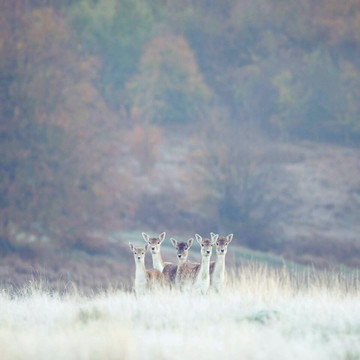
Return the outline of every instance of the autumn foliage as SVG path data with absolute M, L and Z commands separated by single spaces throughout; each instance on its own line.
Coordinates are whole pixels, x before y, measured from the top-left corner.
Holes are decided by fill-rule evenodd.
M 243 244 L 258 248 L 276 248 L 276 230 L 271 221 L 279 212 L 276 202 L 266 199 L 269 182 L 276 181 L 276 165 L 269 166 L 267 141 L 308 141 L 357 146 L 360 139 L 360 0 L 310 0 L 180 1 L 110 0 L 2 0 L 0 9 L 0 250 L 7 253 L 17 247 L 14 233 L 35 233 L 36 237 L 47 236 L 61 247 L 89 248 L 104 251 L 101 240 L 90 235 L 97 230 L 109 231 L 140 226 L 168 226 L 175 229 L 195 225 L 206 230 L 211 223 L 213 231 L 231 228 L 246 235 Z M 173 155 L 182 151 L 188 153 L 174 171 Z M 179 150 L 178 140 L 183 137 L 189 139 L 189 148 Z M 161 167 L 158 162 L 159 153 L 165 156 L 169 168 Z

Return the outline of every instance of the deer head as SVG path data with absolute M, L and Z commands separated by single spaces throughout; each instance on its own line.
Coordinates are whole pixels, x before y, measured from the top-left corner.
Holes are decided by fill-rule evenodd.
M 212 247 L 215 242 L 215 240 L 206 238 L 202 238 L 200 235 L 196 234 L 195 235 L 196 239 L 201 247 L 201 256 L 205 256 L 206 257 L 211 256 L 212 252 Z
M 144 232 L 142 234 L 143 238 L 148 245 L 150 249 L 152 254 L 156 254 L 160 252 L 160 248 L 161 244 L 164 240 L 166 235 L 166 232 L 161 233 L 159 236 L 160 237 L 155 237 L 151 238 L 149 235 Z
M 227 251 L 228 244 L 232 241 L 233 237 L 233 234 L 230 234 L 225 237 L 220 237 L 219 239 L 219 235 L 212 233 L 211 234 L 211 238 L 214 239 L 215 239 L 216 245 L 216 249 L 217 255 L 226 255 Z
M 129 242 L 129 245 L 130 249 L 133 253 L 135 262 L 141 262 L 143 263 L 145 258 L 145 254 L 148 248 L 148 244 L 146 244 L 144 248 L 142 247 L 134 247 L 132 243 Z
M 188 255 L 188 251 L 190 248 L 193 242 L 193 238 L 191 238 L 186 242 L 178 242 L 176 239 L 172 238 L 171 239 L 172 245 L 176 248 L 177 252 L 177 256 L 179 260 L 179 261 L 183 262 L 187 261 Z

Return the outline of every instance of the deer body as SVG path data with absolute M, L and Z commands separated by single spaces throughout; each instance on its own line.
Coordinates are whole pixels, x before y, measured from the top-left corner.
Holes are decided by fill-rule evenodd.
M 226 284 L 227 280 L 227 273 L 225 265 L 225 259 L 227 251 L 227 246 L 232 240 L 234 234 L 230 234 L 225 237 L 218 238 L 218 235 L 211 233 L 211 239 L 215 239 L 216 245 L 216 261 L 210 265 L 211 286 L 218 292 L 221 292 L 224 288 Z
M 193 240 L 192 238 L 187 241 L 189 242 L 179 242 L 172 238 L 171 241 L 173 245 L 177 251 L 178 263 L 175 274 L 174 278 L 175 286 L 181 289 L 193 276 L 194 270 L 198 264 L 187 263 L 188 251 L 192 244 Z
M 182 288 L 186 286 L 193 285 L 196 290 L 202 293 L 206 293 L 208 291 L 210 284 L 210 260 L 213 242 L 208 239 L 202 239 L 200 235 L 196 234 L 196 238 L 201 246 L 201 263 L 190 263 L 187 261 L 188 255 L 188 251 L 192 243 L 193 239 L 189 239 L 188 243 L 182 242 L 178 242 L 174 239 L 171 239 L 173 245 L 177 250 L 179 261 L 175 278 L 175 283 L 177 287 Z
M 145 265 L 145 253 L 148 247 L 148 245 L 145 246 L 145 248 L 138 247 L 136 248 L 129 242 L 130 248 L 134 255 L 135 265 L 135 273 L 134 290 L 137 295 L 143 294 L 153 289 L 157 286 L 162 285 L 164 277 L 162 273 L 158 270 L 154 269 L 146 270 Z

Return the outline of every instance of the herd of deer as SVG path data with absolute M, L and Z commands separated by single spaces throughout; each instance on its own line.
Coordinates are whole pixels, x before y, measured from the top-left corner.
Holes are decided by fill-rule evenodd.
M 176 248 L 178 260 L 178 264 L 169 263 L 162 260 L 160 248 L 165 239 L 166 233 L 164 232 L 157 237 L 152 238 L 145 233 L 141 233 L 146 243 L 145 247 L 134 247 L 133 244 L 129 243 L 130 248 L 133 253 L 136 266 L 134 288 L 137 295 L 142 294 L 158 286 L 174 286 L 179 289 L 190 288 L 192 287 L 203 294 L 207 292 L 211 286 L 217 292 L 222 290 L 226 282 L 225 258 L 227 251 L 227 247 L 234 235 L 230 234 L 225 237 L 221 237 L 217 234 L 211 233 L 209 239 L 196 234 L 195 237 L 201 247 L 201 263 L 195 263 L 188 262 L 188 256 L 189 250 L 194 241 L 192 237 L 186 242 L 179 242 L 171 237 L 171 244 Z M 145 264 L 145 253 L 149 247 L 151 251 L 153 264 L 153 269 L 146 271 Z M 216 245 L 216 262 L 210 262 L 213 245 Z

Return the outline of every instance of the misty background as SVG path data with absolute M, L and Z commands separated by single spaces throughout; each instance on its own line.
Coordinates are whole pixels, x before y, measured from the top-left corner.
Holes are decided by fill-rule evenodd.
M 72 281 L 92 287 L 126 279 L 132 271 L 133 260 L 127 246 L 129 240 L 142 244 L 141 231 L 155 235 L 166 230 L 168 236 L 193 237 L 195 232 L 207 237 L 210 231 L 224 235 L 234 232 L 233 254 L 228 263 L 237 265 L 243 256 L 263 256 L 266 262 L 272 256 L 302 264 L 360 267 L 360 0 L 62 0 L 0 0 L 0 282 L 11 287 L 39 275 L 54 283 Z

